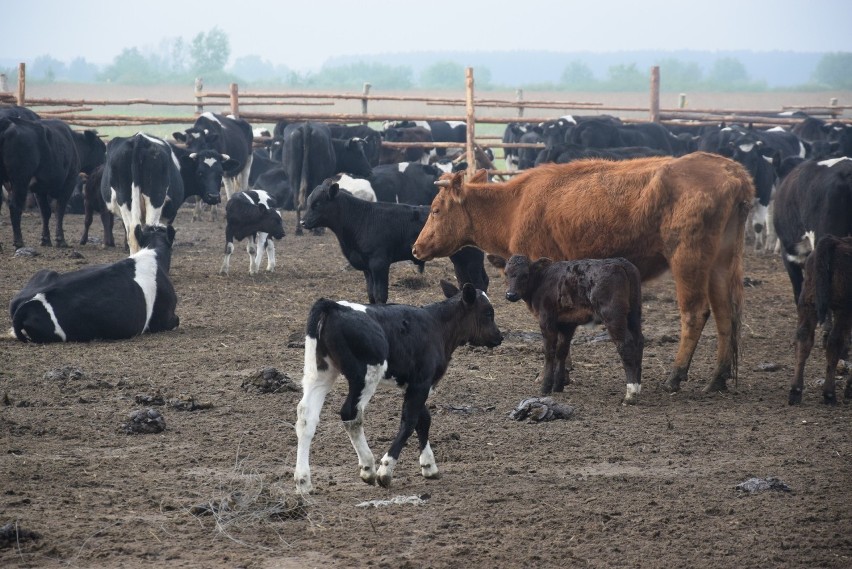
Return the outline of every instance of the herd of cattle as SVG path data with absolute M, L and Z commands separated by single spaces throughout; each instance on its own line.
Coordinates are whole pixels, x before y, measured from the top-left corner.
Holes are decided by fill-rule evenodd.
M 118 339 L 177 327 L 177 297 L 169 276 L 174 216 L 188 197 L 215 207 L 225 187 L 225 254 L 220 272 L 227 275 L 235 241 L 247 239 L 250 273 L 258 273 L 264 253 L 268 271 L 275 270 L 275 241 L 285 235 L 280 209 L 296 209 L 296 233 L 327 228 L 334 233 L 348 262 L 364 274 L 369 305 L 318 299 L 308 315 L 302 400 L 298 403 L 296 485 L 301 492 L 312 491 L 308 453 L 325 398 L 339 374 L 347 377 L 350 392 L 340 413 L 357 454 L 363 481 L 389 486 L 402 446 L 417 431 L 422 475 L 434 479 L 439 473 L 428 440 L 430 417 L 425 398 L 445 372 L 454 349 L 465 343 L 494 347 L 502 341 L 488 296 L 484 257 L 505 273 L 508 301 L 523 300 L 539 322 L 544 340 L 543 392 L 562 391 L 569 380 L 571 340 L 578 325 L 603 323 L 623 362 L 627 381 L 624 403 L 636 403 L 642 386 L 641 282 L 670 270 L 674 279 L 681 318 L 680 343 L 664 389 L 676 392 L 687 376 L 699 338 L 711 313 L 717 329 L 717 364 L 705 391 L 722 391 L 736 374 L 743 303 L 743 255 L 748 216 L 757 247 L 781 252 L 799 311 L 796 370 L 789 393 L 789 404 L 801 403 L 804 364 L 810 352 L 817 324 L 823 324 L 826 361 L 823 401 L 836 403 L 834 373 L 840 358 L 847 358 L 852 326 L 852 126 L 805 116 L 791 129 L 757 130 L 750 125 L 666 126 L 657 123 L 627 124 L 612 116 L 567 116 L 540 124 L 509 124 L 503 141 L 544 144 L 544 148 L 505 149 L 507 170 L 524 170 L 505 182 L 493 182 L 484 169 L 467 179 L 458 158 L 428 143 L 465 141 L 465 125 L 436 121 L 386 124 L 381 132 L 368 127 L 304 122 L 276 124 L 263 149 L 253 150 L 254 130 L 245 120 L 204 112 L 190 129 L 172 135 L 178 144 L 144 133 L 102 141 L 94 131 L 74 132 L 63 121 L 46 119 L 23 107 L 0 107 L 0 201 L 8 200 L 15 249 L 24 247 L 20 221 L 29 194 L 34 195 L 42 216 L 42 246 L 51 246 L 51 200 L 56 202 L 55 245 L 66 246 L 62 222 L 76 185 L 84 199 L 84 244 L 96 211 L 104 224 L 104 245 L 113 246 L 113 216 L 121 216 L 130 258 L 68 273 L 40 270 L 10 302 L 14 335 L 23 342 L 86 341 L 99 338 Z M 389 266 L 401 260 L 422 264 L 438 256 L 451 258 L 459 286 L 442 282 L 446 300 L 422 307 L 387 304 Z M 405 389 L 401 429 L 377 468 L 362 429 L 363 413 L 380 380 L 390 378 Z M 424 147 L 386 147 L 383 142 L 421 142 Z M 843 395 L 852 400 L 852 379 Z

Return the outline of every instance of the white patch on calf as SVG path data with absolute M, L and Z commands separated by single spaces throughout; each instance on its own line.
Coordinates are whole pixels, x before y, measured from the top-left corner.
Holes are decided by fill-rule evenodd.
M 804 265 L 808 255 L 814 250 L 815 244 L 815 233 L 812 231 L 807 231 L 802 236 L 800 241 L 794 245 L 794 254 L 788 254 L 787 258 L 790 262 L 801 265 Z
M 270 202 L 271 202 L 272 198 L 269 193 L 263 190 L 255 190 L 257 193 L 258 203 L 262 205 L 268 209 L 272 209 Z
M 805 146 L 802 142 L 803 141 L 799 141 L 799 145 L 800 149 L 799 153 L 799 157 L 804 158 L 806 158 L 807 150 Z
M 134 280 L 139 286 L 143 293 L 146 305 L 146 317 L 144 326 L 140 333 L 147 331 L 152 314 L 156 297 L 156 291 L 157 257 L 156 252 L 152 249 L 145 248 L 130 257 L 135 260 L 135 271 Z
M 43 306 L 48 314 L 54 326 L 54 333 L 65 343 L 67 337 L 64 331 L 60 325 L 52 306 L 47 300 L 44 293 L 38 293 L 30 300 L 40 302 Z
M 365 179 L 354 178 L 345 173 L 340 176 L 338 183 L 340 187 L 348 191 L 355 197 L 365 201 L 376 202 L 376 198 L 375 193 L 369 181 Z
M 354 310 L 366 313 L 366 306 L 362 304 L 354 303 L 347 301 L 336 301 L 340 305 L 345 306 Z
M 846 157 L 841 157 L 839 158 L 829 159 L 818 162 L 818 165 L 828 167 L 830 168 L 839 163 L 846 160 L 852 160 L 852 158 Z
M 409 164 L 409 162 L 402 162 L 398 164 L 398 169 L 400 173 L 404 173 L 404 172 L 407 168 Z

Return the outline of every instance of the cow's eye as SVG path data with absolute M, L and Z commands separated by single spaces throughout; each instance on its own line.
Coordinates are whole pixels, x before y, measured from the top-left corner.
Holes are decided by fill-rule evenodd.
M 433 216 L 437 216 L 439 214 L 439 210 L 437 209 L 432 209 L 431 213 Z

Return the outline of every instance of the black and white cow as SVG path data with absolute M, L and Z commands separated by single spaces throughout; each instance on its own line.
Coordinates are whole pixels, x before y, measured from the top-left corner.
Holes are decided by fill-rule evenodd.
M 234 250 L 233 240 L 248 239 L 247 248 L 250 264 L 249 271 L 251 275 L 257 274 L 264 251 L 267 256 L 267 272 L 273 272 L 276 265 L 274 244 L 270 237 L 280 240 L 285 234 L 282 218 L 276 207 L 275 201 L 267 192 L 260 190 L 247 190 L 233 195 L 226 204 L 226 239 L 225 254 L 219 274 L 228 275 L 230 266 L 230 257 Z
M 409 437 L 416 431 L 419 443 L 421 475 L 430 480 L 440 476 L 429 440 L 431 417 L 426 402 L 431 390 L 444 375 L 455 349 L 466 343 L 476 346 L 497 347 L 502 341 L 502 335 L 494 321 L 494 310 L 486 295 L 469 284 L 460 291 L 449 283 L 441 281 L 446 300 L 421 307 L 405 305 L 364 305 L 320 299 L 312 306 L 307 323 L 302 399 L 297 407 L 296 433 L 298 438 L 297 457 L 294 478 L 299 493 L 313 492 L 309 460 L 310 448 L 325 399 L 339 375 L 345 376 L 349 385 L 348 395 L 341 410 L 341 418 L 358 456 L 360 477 L 365 483 L 391 487 L 395 465 Z M 376 469 L 376 461 L 367 443 L 363 428 L 364 412 L 380 382 L 385 379 L 394 381 L 405 390 L 399 431 Z
M 142 246 L 139 251 L 128 258 L 111 264 L 92 266 L 64 274 L 49 270 L 39 271 L 11 301 L 10 306 L 14 334 L 20 341 L 41 343 L 79 341 L 83 342 L 98 339 L 126 339 L 148 332 L 171 330 L 178 326 L 179 320 L 175 313 L 177 298 L 168 273 L 175 230 L 170 227 L 136 225 L 135 240 Z
M 234 193 L 248 188 L 253 156 L 252 150 L 253 134 L 251 125 L 245 120 L 213 113 L 205 112 L 197 118 L 193 126 L 185 131 L 172 133 L 175 140 L 186 143 L 186 148 L 191 151 L 214 150 L 230 160 L 222 175 L 227 199 Z
M 341 192 L 338 184 L 329 179 L 313 191 L 309 198 L 302 223 L 307 230 L 327 226 L 336 236 L 344 256 L 354 268 L 364 273 L 369 303 L 387 303 L 389 271 L 391 263 L 402 261 L 412 261 L 422 273 L 425 263 L 412 256 L 412 247 L 429 214 L 429 206 L 416 206 L 381 202 L 371 203 L 356 198 L 347 192 Z M 484 269 L 484 253 L 477 249 L 465 248 L 451 256 L 460 285 L 469 282 L 481 290 L 487 290 L 488 277 Z
M 431 130 L 426 126 L 414 126 L 412 122 L 412 126 L 400 126 L 390 125 L 382 132 L 384 141 L 395 143 L 420 143 L 424 145 L 401 148 L 395 148 L 382 145 L 379 164 L 391 164 L 403 162 L 421 162 L 425 164 L 429 162 L 430 154 L 434 148 L 428 144 L 433 142 Z M 409 121 L 401 124 L 408 125 Z
M 331 132 L 332 138 L 341 140 L 358 139 L 363 141 L 364 154 L 372 167 L 378 166 L 381 152 L 382 136 L 380 132 L 366 125 L 348 125 L 333 123 L 328 125 Z
M 13 244 L 16 249 L 24 246 L 21 228 L 21 218 L 26 202 L 28 191 L 32 191 L 37 200 L 42 218 L 42 230 L 41 245 L 48 246 L 52 245 L 49 224 L 52 212 L 51 201 L 56 200 L 56 220 L 55 243 L 57 247 L 67 247 L 64 235 L 63 222 L 67 204 L 73 192 L 80 169 L 80 161 L 74 135 L 66 123 L 58 120 L 29 120 L 25 118 L 8 118 L 0 118 L 0 184 L 8 192 L 10 213 L 13 235 Z
M 338 173 L 344 172 L 368 179 L 373 171 L 365 155 L 363 143 L 360 139 L 341 140 L 332 138 L 330 128 L 321 122 L 289 123 L 283 130 L 284 144 L 284 168 L 288 174 L 290 187 L 296 197 L 297 226 L 295 232 L 298 236 L 302 233 L 301 214 L 305 207 L 309 193 L 326 179 Z
M 801 163 L 785 177 L 778 189 L 775 202 L 774 223 L 776 232 L 782 246 L 782 258 L 793 288 L 794 302 L 798 302 L 802 288 L 804 264 L 808 256 L 822 237 L 829 234 L 838 237 L 852 236 L 852 158 L 838 158 L 817 162 L 810 160 Z

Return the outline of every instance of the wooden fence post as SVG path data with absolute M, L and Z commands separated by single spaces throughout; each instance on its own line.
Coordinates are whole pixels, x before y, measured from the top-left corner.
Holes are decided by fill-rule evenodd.
M 18 68 L 17 102 L 17 106 L 25 106 L 25 95 L 26 77 L 25 62 L 20 62 Z
M 659 66 L 654 66 L 651 68 L 650 91 L 650 122 L 660 122 L 660 70 Z
M 231 113 L 235 119 L 239 119 L 239 108 L 238 87 L 238 83 L 230 83 L 230 105 Z
M 204 112 L 203 107 L 203 78 L 198 76 L 195 80 L 195 95 L 196 103 L 195 111 L 196 115 L 200 115 Z
M 683 110 L 686 106 L 686 95 L 685 93 L 681 93 L 679 94 L 678 103 L 678 108 Z
M 366 97 L 369 95 L 371 88 L 371 83 L 365 82 L 363 85 L 363 94 L 365 98 L 361 99 L 361 104 L 362 114 L 367 115 L 368 113 L 368 100 Z M 366 120 L 363 124 L 367 124 Z
M 523 100 L 523 89 L 517 89 L 516 92 L 516 98 L 518 102 L 522 102 Z M 524 111 L 524 107 L 520 104 L 518 107 L 518 116 L 519 118 L 523 117 Z
M 468 67 L 465 72 L 466 78 L 466 119 L 467 125 L 466 150 L 466 155 L 468 163 L 467 172 L 468 179 L 472 178 L 476 171 L 475 140 L 475 122 L 474 99 L 474 84 L 473 67 Z

